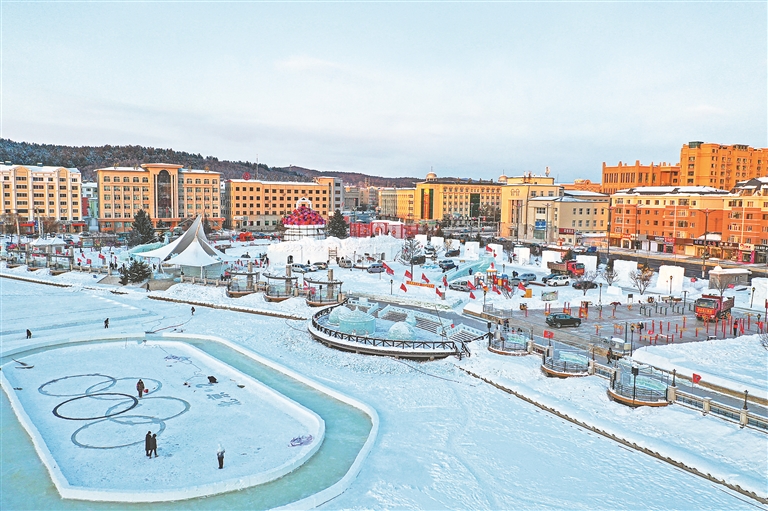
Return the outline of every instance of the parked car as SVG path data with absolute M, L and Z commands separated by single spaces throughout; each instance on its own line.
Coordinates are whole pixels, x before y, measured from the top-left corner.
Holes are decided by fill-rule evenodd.
M 329 267 L 328 266 L 326 262 L 316 262 L 312 264 L 312 266 L 315 271 L 320 270 L 325 270 Z
M 458 291 L 464 291 L 466 292 L 471 290 L 471 289 L 468 284 L 468 281 L 464 280 L 460 280 L 462 281 L 456 281 L 449 283 L 449 289 L 455 290 Z
M 546 282 L 546 286 L 569 286 L 571 282 L 570 277 L 566 275 L 556 275 L 549 278 Z
M 426 256 L 424 255 L 417 255 L 412 257 L 412 261 L 411 262 L 415 265 L 421 265 L 425 263 L 426 261 Z
M 370 273 L 381 273 L 385 271 L 385 269 L 382 263 L 371 263 L 367 268 L 367 272 Z
M 524 273 L 519 275 L 516 277 L 522 280 L 529 281 L 536 281 L 537 277 L 534 273 Z
M 518 278 L 510 278 L 512 279 L 508 279 L 508 285 L 512 288 L 517 287 L 521 282 L 524 286 L 528 286 L 529 282 L 527 280 Z
M 547 316 L 546 321 L 547 325 L 554 326 L 558 328 L 562 328 L 564 326 L 580 326 L 581 322 L 581 318 L 576 318 L 568 314 L 562 313 L 554 313 Z
M 580 281 L 577 281 L 573 282 L 572 287 L 576 289 L 593 289 L 598 287 L 598 284 L 594 282 Z
M 345 258 L 341 258 L 338 263 L 341 268 L 352 268 L 353 264 L 351 260 L 352 259 Z
M 439 267 L 444 271 L 456 268 L 456 265 L 454 261 L 450 259 L 444 259 L 446 260 L 441 260 L 439 263 Z
M 454 250 L 450 250 L 446 251 L 445 256 L 448 257 L 459 257 L 460 255 L 460 249 L 452 249 Z
M 549 281 L 548 280 L 556 276 L 558 276 L 558 274 L 551 273 L 541 279 L 541 282 L 545 284 Z
M 293 264 L 292 267 L 292 272 L 297 273 L 302 273 L 300 274 L 308 273 L 312 271 L 313 271 L 311 267 L 307 265 L 303 264 Z

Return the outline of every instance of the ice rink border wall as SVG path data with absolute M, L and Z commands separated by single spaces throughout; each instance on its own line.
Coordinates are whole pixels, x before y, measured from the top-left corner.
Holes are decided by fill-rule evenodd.
M 216 336 L 175 333 L 155 334 L 136 333 L 111 336 L 96 336 L 37 343 L 16 348 L 0 354 L 3 357 L 11 357 L 18 353 L 73 344 L 86 344 L 90 341 L 99 342 L 139 342 L 150 340 L 192 339 L 219 343 L 249 358 L 350 406 L 356 408 L 368 416 L 371 422 L 371 429 L 366 440 L 346 474 L 337 482 L 321 491 L 303 499 L 288 504 L 277 509 L 303 510 L 316 508 L 340 495 L 350 487 L 359 473 L 377 438 L 380 424 L 378 413 L 370 406 L 232 342 Z M 83 490 L 71 488 L 41 436 L 16 396 L 4 374 L 0 370 L 0 382 L 18 419 L 31 438 L 35 449 L 49 473 L 62 498 L 91 501 L 124 502 L 153 502 L 186 500 L 243 489 L 226 481 L 207 486 L 217 486 L 217 491 L 199 495 L 189 495 L 189 489 L 184 490 L 174 498 L 159 498 L 158 494 L 146 495 L 151 498 L 143 499 L 137 498 L 137 494 L 110 492 L 107 499 L 104 491 Z M 312 454 L 323 444 L 319 442 Z M 220 363 L 216 357 L 209 355 Z

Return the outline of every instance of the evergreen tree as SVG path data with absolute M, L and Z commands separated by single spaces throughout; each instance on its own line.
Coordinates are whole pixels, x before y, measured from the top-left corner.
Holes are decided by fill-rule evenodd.
M 564 261 L 572 260 L 575 259 L 573 250 L 570 247 L 566 252 L 563 258 Z
M 151 277 L 152 271 L 147 263 L 143 261 L 133 260 L 130 265 L 127 271 L 128 280 L 133 283 L 141 282 Z
M 129 271 L 127 267 L 126 267 L 124 263 L 119 269 L 120 279 L 120 284 L 123 285 L 127 285 L 129 282 Z
M 326 232 L 327 236 L 343 239 L 348 237 L 348 227 L 340 211 L 337 209 L 334 214 L 330 219 L 326 226 Z
M 134 220 L 132 224 L 132 230 L 128 240 L 129 245 L 133 246 L 150 243 L 155 240 L 154 228 L 150 218 L 143 209 L 137 212 L 134 216 Z

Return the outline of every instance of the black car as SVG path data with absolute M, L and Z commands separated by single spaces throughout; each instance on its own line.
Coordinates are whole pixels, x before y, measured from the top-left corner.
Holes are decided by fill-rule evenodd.
M 573 288 L 582 290 L 585 289 L 593 289 L 598 287 L 598 284 L 594 282 L 580 281 L 575 281 L 572 285 Z
M 566 326 L 580 326 L 581 322 L 581 318 L 576 318 L 568 314 L 562 313 L 554 313 L 547 316 L 546 321 L 547 325 L 552 326 L 559 328 Z
M 460 255 L 460 249 L 452 249 L 454 250 L 450 250 L 446 251 L 445 256 L 448 257 L 459 257 Z
M 449 259 L 447 259 L 439 262 L 439 267 L 444 271 L 456 268 L 456 265 L 454 261 Z

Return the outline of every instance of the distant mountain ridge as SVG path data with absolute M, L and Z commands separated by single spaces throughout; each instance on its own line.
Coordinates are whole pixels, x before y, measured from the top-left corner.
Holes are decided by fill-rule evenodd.
M 44 165 L 78 168 L 82 173 L 84 181 L 94 181 L 96 169 L 113 166 L 132 166 L 147 163 L 168 163 L 182 165 L 186 168 L 202 169 L 206 168 L 222 174 L 223 179 L 239 179 L 247 172 L 253 178 L 278 181 L 311 181 L 314 177 L 324 176 L 341 177 L 347 185 L 363 185 L 391 187 L 413 187 L 420 179 L 404 177 L 400 178 L 391 178 L 367 175 L 362 173 L 352 173 L 333 171 L 321 171 L 294 166 L 286 167 L 270 167 L 262 163 L 221 160 L 215 157 L 168 149 L 130 145 L 126 146 L 71 146 L 18 142 L 7 139 L 0 139 L 0 161 L 9 161 L 14 164 L 33 165 L 40 163 Z

